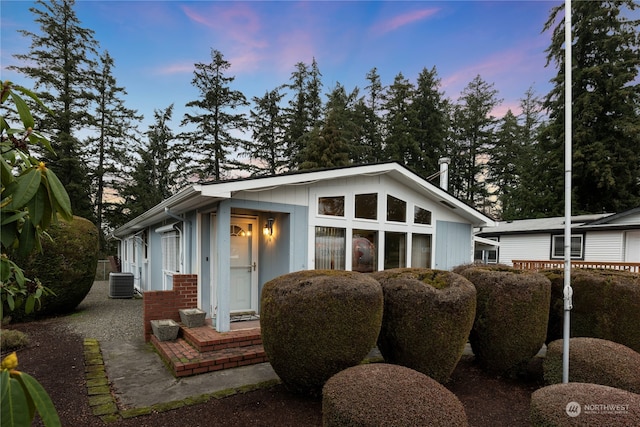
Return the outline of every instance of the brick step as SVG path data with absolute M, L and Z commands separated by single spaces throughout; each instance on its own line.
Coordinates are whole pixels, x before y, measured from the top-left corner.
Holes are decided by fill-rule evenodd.
M 262 344 L 261 332 L 260 328 L 256 328 L 236 330 L 225 332 L 219 332 L 209 326 L 200 326 L 202 327 L 188 328 L 182 327 L 180 336 L 198 351 L 203 353 L 231 348 L 253 346 Z
M 160 354 L 162 358 L 169 366 L 173 373 L 177 377 L 182 377 L 238 367 L 248 365 L 266 362 L 267 358 L 262 344 L 244 345 L 240 347 L 231 347 L 210 351 L 201 352 L 188 343 L 185 339 L 179 338 L 174 341 L 159 341 L 155 336 L 151 336 L 151 341 Z

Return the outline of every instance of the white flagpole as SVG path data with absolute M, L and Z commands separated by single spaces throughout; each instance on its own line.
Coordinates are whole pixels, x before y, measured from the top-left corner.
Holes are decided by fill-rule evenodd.
M 564 287 L 563 291 L 564 303 L 563 346 L 563 383 L 568 383 L 569 379 L 570 312 L 572 308 L 572 297 L 573 291 L 571 287 L 571 195 L 572 185 L 571 181 L 572 175 L 572 57 L 572 21 L 571 0 L 565 0 L 565 160 L 565 223 L 564 246 Z

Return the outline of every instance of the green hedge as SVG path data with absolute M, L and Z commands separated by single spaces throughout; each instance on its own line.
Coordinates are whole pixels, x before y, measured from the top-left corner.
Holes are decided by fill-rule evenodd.
M 539 351 L 545 341 L 548 320 L 551 286 L 549 281 L 544 275 L 517 270 L 507 266 L 497 265 L 495 266 L 465 266 L 455 269 L 475 285 L 477 292 L 477 304 L 475 320 L 469 338 L 476 359 L 485 370 L 497 375 L 517 375 Z
M 378 346 L 386 362 L 405 366 L 421 372 L 442 383 L 447 382 L 462 355 L 474 320 L 476 308 L 476 289 L 466 278 L 452 272 L 426 269 L 392 269 L 371 274 L 382 286 L 384 297 L 384 310 L 382 326 L 378 340 Z
M 327 270 L 311 270 L 292 273 L 274 279 L 264 285 L 261 298 L 261 330 L 264 347 L 271 365 L 286 386 L 294 393 L 320 395 L 324 383 L 337 372 L 360 363 L 375 346 L 382 320 L 383 298 L 380 284 L 370 276 L 355 272 Z
M 618 342 L 640 353 L 640 334 L 638 328 L 640 324 L 640 275 L 622 271 L 598 269 L 573 269 L 571 275 L 571 286 L 573 290 L 573 307 L 570 313 L 570 337 L 593 337 Z M 562 338 L 564 311 L 563 299 L 564 271 L 555 269 L 542 271 L 552 282 L 552 297 L 550 303 L 550 317 L 546 341 L 550 342 Z

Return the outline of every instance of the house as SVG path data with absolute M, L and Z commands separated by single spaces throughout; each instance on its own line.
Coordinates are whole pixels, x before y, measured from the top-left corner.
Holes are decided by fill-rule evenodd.
M 228 331 L 232 313 L 259 313 L 259 297 L 262 285 L 273 278 L 294 271 L 310 269 L 337 269 L 367 272 L 400 267 L 424 267 L 447 269 L 473 260 L 473 228 L 493 226 L 494 221 L 398 164 L 387 163 L 214 182 L 203 182 L 191 185 L 116 230 L 113 235 L 120 241 L 119 252 L 123 272 L 133 273 L 135 286 L 139 291 L 172 290 L 174 277 L 187 274 L 197 277 L 197 306 L 210 315 L 218 331 Z
M 608 213 L 576 216 L 571 217 L 571 259 L 575 260 L 574 264 L 586 266 L 619 267 L 637 272 L 640 265 L 640 207 L 615 214 Z M 527 268 L 525 264 L 517 261 L 535 262 L 539 265 L 549 266 L 562 265 L 564 258 L 564 239 L 565 217 L 560 217 L 499 222 L 495 228 L 479 230 L 475 235 L 486 243 L 497 242 L 497 246 L 492 248 L 488 246 L 480 247 L 477 243 L 475 259 L 487 263 L 500 263 Z M 623 265 L 631 263 L 639 265 Z

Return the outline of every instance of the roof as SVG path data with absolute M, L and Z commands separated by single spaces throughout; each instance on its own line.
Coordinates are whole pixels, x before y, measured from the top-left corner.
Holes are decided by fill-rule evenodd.
M 590 230 L 631 229 L 640 228 L 640 207 L 616 214 L 608 213 L 581 215 L 571 217 L 571 227 L 573 231 Z M 480 230 L 476 235 L 486 237 L 510 234 L 527 234 L 564 231 L 565 225 L 565 217 L 557 217 L 530 219 L 498 222 L 495 227 Z M 638 213 L 638 221 L 624 223 L 619 221 L 624 218 L 631 218 Z
M 208 204 L 218 201 L 231 198 L 235 193 L 242 191 L 265 191 L 282 186 L 310 184 L 321 181 L 331 180 L 360 175 L 374 175 L 385 174 L 424 195 L 439 202 L 470 222 L 475 227 L 495 226 L 495 221 L 479 211 L 467 205 L 441 188 L 430 183 L 396 162 L 384 163 L 299 172 L 271 176 L 246 178 L 223 181 L 201 182 L 188 186 L 169 198 L 115 230 L 113 234 L 119 237 L 127 235 L 164 220 Z

